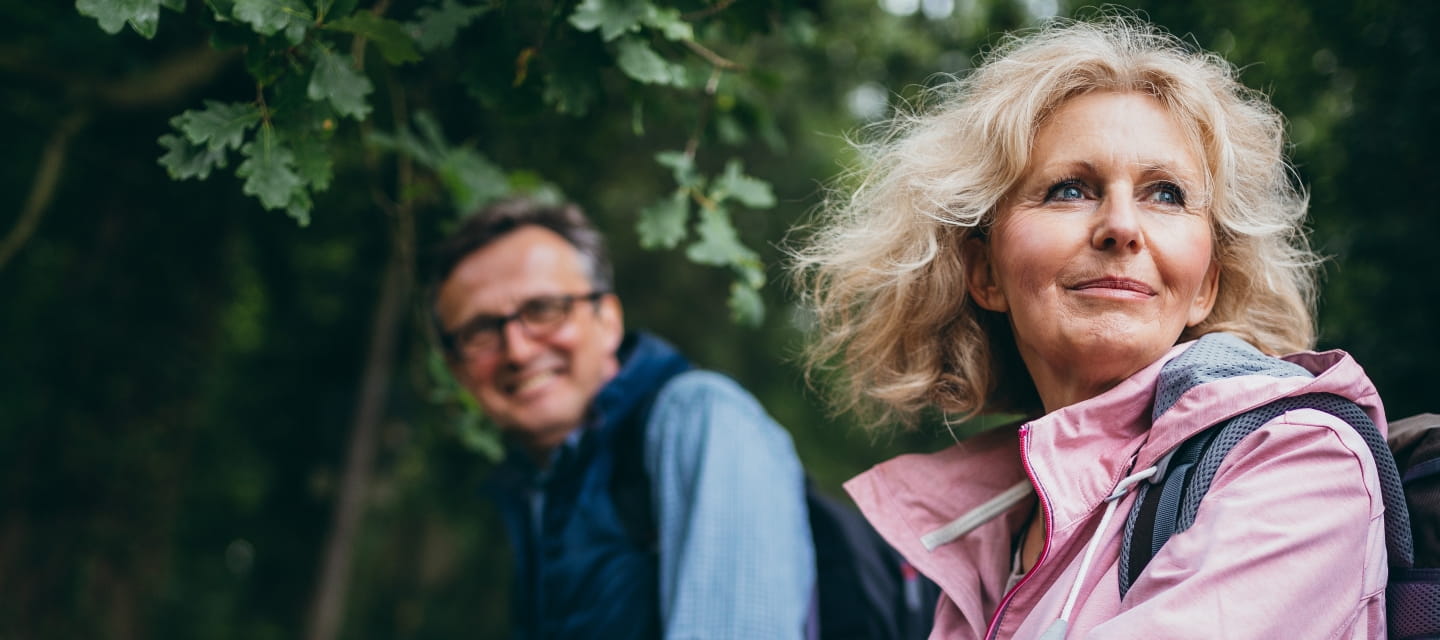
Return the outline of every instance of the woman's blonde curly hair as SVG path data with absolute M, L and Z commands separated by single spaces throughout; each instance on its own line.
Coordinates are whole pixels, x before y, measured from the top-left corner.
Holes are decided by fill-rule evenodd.
M 856 144 L 862 161 L 841 180 L 852 187 L 833 191 L 807 227 L 807 236 L 792 251 L 794 277 L 804 303 L 816 313 L 817 335 L 806 355 L 811 372 L 838 366 L 845 382 L 837 396 L 837 409 L 860 409 L 876 423 L 898 420 L 907 425 L 927 406 L 964 418 L 980 413 L 1038 411 L 1038 398 L 1015 349 L 1006 317 L 980 309 L 968 296 L 961 247 L 968 238 L 985 232 L 1001 199 L 1022 179 L 1036 133 L 1047 116 L 1070 97 L 1097 91 L 1137 92 L 1157 98 L 1173 115 L 1201 159 L 1220 272 L 1219 297 L 1208 319 L 1181 334 L 1181 341 L 1219 330 L 1237 334 L 1269 353 L 1282 353 L 1311 347 L 1314 340 L 1313 309 L 1319 260 L 1310 249 L 1304 227 L 1308 197 L 1296 187 L 1285 154 L 1284 120 L 1264 95 L 1240 84 L 1237 69 L 1216 54 L 1205 52 L 1131 15 L 1108 15 L 1094 21 L 1057 20 L 1026 34 L 1010 35 L 970 73 L 928 91 L 923 102 L 934 105 L 906 111 L 883 125 L 874 141 Z

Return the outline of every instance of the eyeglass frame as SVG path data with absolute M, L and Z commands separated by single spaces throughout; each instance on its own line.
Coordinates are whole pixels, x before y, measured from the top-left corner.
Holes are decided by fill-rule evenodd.
M 570 319 L 576 302 L 582 301 L 595 303 L 597 310 L 599 300 L 612 292 L 602 289 L 597 289 L 586 293 L 576 294 L 543 295 L 526 299 L 512 313 L 499 315 L 478 315 L 470 319 L 453 331 L 439 331 L 439 339 L 446 353 L 459 357 L 472 357 L 491 354 L 505 341 L 505 328 L 511 321 L 518 321 L 522 330 L 531 338 L 540 338 L 549 335 Z M 535 333 L 535 329 L 528 324 L 523 317 L 529 308 L 536 302 L 553 300 L 560 302 L 561 316 L 552 328 L 542 333 Z M 458 342 L 459 335 L 468 331 L 480 332 L 493 329 L 497 338 L 495 346 L 478 353 L 467 353 Z M 483 321 L 490 326 L 480 328 L 470 329 Z

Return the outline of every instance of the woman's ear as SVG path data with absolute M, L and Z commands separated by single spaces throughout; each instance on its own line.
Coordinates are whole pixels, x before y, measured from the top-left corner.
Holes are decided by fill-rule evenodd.
M 1003 290 L 995 279 L 991 261 L 989 244 L 983 239 L 978 237 L 970 237 L 965 240 L 961 250 L 967 289 L 970 295 L 981 308 L 1000 313 L 1008 312 L 1008 303 L 1005 298 Z
M 1213 258 L 1196 297 L 1192 302 L 1191 308 L 1187 317 L 1187 327 L 1194 327 L 1208 318 L 1218 298 L 1220 275 L 1220 266 L 1219 261 Z

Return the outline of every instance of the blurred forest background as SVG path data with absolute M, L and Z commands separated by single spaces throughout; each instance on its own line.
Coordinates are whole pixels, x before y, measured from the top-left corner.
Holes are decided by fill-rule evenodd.
M 951 437 L 934 423 L 914 433 L 873 435 L 827 413 L 794 364 L 806 323 L 785 286 L 779 245 L 851 158 L 845 140 L 947 72 L 963 72 L 999 32 L 1081 9 L 1069 0 L 383 0 L 356 10 L 354 0 L 0 0 L 0 132 L 11 160 L 0 165 L 0 595 L 0 639 L 503 638 L 509 570 L 502 531 L 477 489 L 493 462 L 493 433 L 468 413 L 436 370 L 422 305 L 426 248 L 456 223 L 458 210 L 511 190 L 562 196 L 584 204 L 609 234 L 628 323 L 664 334 L 700 363 L 738 378 L 791 430 L 805 464 L 826 489 L 896 451 L 936 449 Z M 1314 242 L 1330 257 L 1320 313 L 1321 346 L 1352 350 L 1378 383 L 1392 416 L 1437 409 L 1432 370 L 1440 355 L 1434 324 L 1440 221 L 1434 210 L 1440 115 L 1440 4 L 1413 0 L 1217 0 L 1123 4 L 1227 57 L 1289 117 L 1298 177 L 1312 192 Z M 266 2 L 293 10 L 265 14 Z

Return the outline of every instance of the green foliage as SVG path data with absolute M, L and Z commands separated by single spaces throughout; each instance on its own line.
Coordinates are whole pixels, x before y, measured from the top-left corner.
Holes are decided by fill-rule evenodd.
M 641 246 L 648 249 L 661 248 L 674 249 L 686 237 L 686 226 L 689 216 L 690 195 L 687 189 L 678 189 L 668 198 L 664 198 L 641 211 L 640 219 L 637 225 Z
M 438 8 L 430 7 L 423 7 L 417 10 L 417 20 L 405 25 L 421 51 L 432 52 L 450 46 L 454 41 L 459 32 L 477 18 L 491 9 L 487 6 L 468 6 L 455 0 L 443 0 Z
M 117 34 L 127 23 L 138 34 L 147 39 L 153 38 L 157 32 L 160 14 L 159 10 L 162 6 L 175 11 L 182 11 L 184 7 L 184 0 L 77 0 L 76 7 L 81 14 L 95 18 L 106 33 Z
M 434 171 L 447 192 L 452 210 L 464 214 L 474 212 L 487 203 L 511 193 L 510 180 L 501 169 L 474 149 L 467 146 L 450 146 L 434 117 L 427 112 L 416 113 L 415 122 L 419 135 L 407 128 L 399 130 L 394 136 L 376 132 L 372 133 L 368 139 L 371 144 L 384 149 L 400 152 Z
M 626 33 L 638 30 L 642 20 L 652 8 L 649 2 L 641 0 L 583 0 L 576 8 L 568 21 L 578 30 L 587 32 L 598 30 L 605 41 L 612 41 Z
M 725 173 L 717 180 L 712 197 L 718 201 L 728 198 L 734 198 L 746 206 L 759 209 L 774 207 L 775 199 L 770 183 L 743 174 L 742 163 L 737 159 L 733 159 L 727 163 Z
M 225 168 L 227 161 L 224 151 L 192 143 L 186 138 L 172 134 L 164 134 L 159 139 L 159 143 L 168 150 L 159 160 L 159 164 L 165 167 L 171 178 L 177 180 L 195 178 L 203 180 L 209 177 L 211 171 L 216 168 Z
M 266 209 L 284 209 L 302 225 L 309 224 L 309 203 L 304 180 L 297 174 L 294 154 L 277 140 L 272 127 L 264 126 L 256 140 L 246 143 L 240 153 L 246 158 L 236 170 L 236 176 L 245 179 L 242 190 L 245 194 L 257 197 Z
M 629 77 L 641 83 L 684 86 L 685 72 L 683 66 L 668 62 L 657 54 L 644 40 L 632 37 L 624 37 L 617 44 L 618 54 L 617 65 Z
M 171 124 L 185 136 L 191 143 L 198 145 L 205 144 L 210 151 L 221 151 L 240 148 L 248 131 L 261 121 L 262 113 L 252 104 L 231 103 L 229 104 L 206 100 L 204 110 L 189 110 L 171 120 Z
M 307 88 L 307 96 L 313 101 L 327 101 L 340 115 L 359 120 L 364 120 L 371 110 L 367 97 L 374 89 L 369 79 L 356 70 L 350 62 L 348 55 L 337 54 L 327 49 L 317 48 L 314 53 L 316 63 Z
M 415 40 L 401 23 L 379 17 L 368 11 L 359 11 L 349 16 L 330 22 L 328 28 L 366 37 L 377 46 L 386 60 L 393 65 L 419 61 L 421 57 L 416 48 Z M 448 29 L 450 40 L 461 25 L 459 22 L 468 10 L 461 8 L 458 16 L 453 8 L 448 14 L 450 22 L 439 25 L 438 29 L 443 32 Z
M 203 109 L 185 111 L 171 122 L 183 138 L 170 134 L 160 137 L 161 163 L 174 179 L 207 179 L 213 171 L 228 167 L 228 151 L 239 150 L 244 158 L 236 169 L 244 193 L 255 197 L 264 209 L 283 210 L 302 224 L 308 224 L 316 194 L 329 188 L 342 140 L 335 138 L 335 118 L 349 119 L 373 129 L 375 83 L 346 50 L 342 36 L 375 44 L 386 66 L 413 65 L 454 45 L 459 32 L 490 12 L 490 6 L 443 0 L 418 7 L 409 21 L 390 19 L 346 2 L 290 0 L 209 0 L 206 5 L 212 19 L 251 30 L 225 36 L 244 47 L 247 67 L 255 81 L 257 97 L 252 103 L 205 101 Z M 609 60 L 576 53 L 584 44 L 565 42 L 551 59 L 539 59 L 535 45 L 519 49 L 512 86 L 524 85 L 532 65 L 542 68 L 541 99 L 561 114 L 583 115 L 600 95 L 593 76 L 610 65 L 636 86 L 690 91 L 692 69 L 652 46 L 669 42 L 695 42 L 696 30 L 678 9 L 645 0 L 582 0 L 563 22 L 576 31 L 571 39 L 597 34 L 611 56 Z M 758 322 L 763 299 L 753 294 L 763 283 L 761 258 L 738 237 L 724 202 L 728 199 L 757 210 L 775 206 L 769 184 L 742 174 L 738 159 L 729 158 L 711 193 L 695 167 L 696 139 L 687 154 L 661 154 L 656 161 L 674 172 L 679 190 L 640 210 L 634 223 L 644 247 L 676 249 L 688 236 L 689 198 L 701 204 L 695 239 L 684 254 L 697 263 L 731 268 L 741 292 L 730 295 L 736 317 Z M 510 191 L 506 171 L 469 145 L 446 142 L 433 120 L 416 119 L 420 137 L 403 130 L 389 136 L 372 132 L 366 139 L 378 149 L 406 153 L 434 173 L 456 211 L 468 212 Z M 154 35 L 160 0 L 79 0 L 77 8 L 112 33 L 128 22 L 149 37 Z M 723 67 L 716 66 L 704 94 L 687 96 L 698 105 L 713 100 L 733 109 L 734 93 L 714 94 Z M 643 135 L 646 97 L 638 93 L 630 108 L 633 134 Z M 721 121 L 728 141 L 742 138 L 737 121 L 728 115 Z M 303 103 L 294 89 L 303 83 Z
M 464 447 L 492 462 L 498 462 L 503 456 L 503 450 L 497 429 L 488 424 L 480 408 L 472 396 L 464 390 L 451 373 L 443 353 L 437 348 L 432 348 L 427 351 L 426 363 L 431 382 L 430 400 L 438 405 L 459 408 L 459 415 L 453 422 L 457 439 Z
M 302 43 L 314 17 L 301 0 L 234 0 L 231 17 L 254 28 L 257 33 L 268 36 L 283 32 L 290 45 Z

